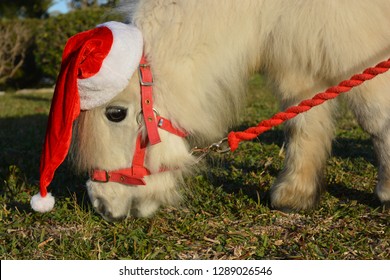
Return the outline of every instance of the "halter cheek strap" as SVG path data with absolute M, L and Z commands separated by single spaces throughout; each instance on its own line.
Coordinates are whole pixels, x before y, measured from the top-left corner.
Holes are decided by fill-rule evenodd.
M 141 99 L 141 111 L 144 121 L 147 133 L 146 139 L 142 141 L 142 133 L 140 132 L 137 137 L 134 154 L 131 167 L 127 168 L 110 171 L 96 169 L 92 170 L 90 177 L 92 181 L 104 183 L 107 182 L 115 182 L 127 185 L 146 185 L 144 178 L 152 173 L 144 166 L 146 151 L 148 144 L 153 145 L 160 143 L 161 141 L 159 134 L 158 129 L 162 129 L 170 133 L 183 138 L 187 136 L 186 132 L 173 126 L 172 122 L 165 118 L 158 115 L 156 117 L 153 105 L 153 78 L 151 70 L 144 55 L 142 57 L 139 68 L 139 75 Z M 161 168 L 159 172 L 169 171 L 167 169 Z
M 141 92 L 141 104 L 142 112 L 149 140 L 152 146 L 160 142 L 161 142 L 156 123 L 156 119 L 153 108 L 153 78 L 152 73 L 150 69 L 150 65 L 148 64 L 146 59 L 143 54 L 139 67 L 139 77 Z

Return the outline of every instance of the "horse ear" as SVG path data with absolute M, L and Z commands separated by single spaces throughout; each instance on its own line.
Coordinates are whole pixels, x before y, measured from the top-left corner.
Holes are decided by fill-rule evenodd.
M 94 29 L 77 34 L 69 39 L 63 52 L 61 68 L 57 81 L 50 110 L 43 149 L 40 162 L 40 193 L 31 198 L 31 205 L 34 210 L 40 212 L 49 212 L 54 206 L 54 198 L 46 191 L 53 178 L 55 171 L 67 156 L 71 142 L 73 122 L 77 119 L 81 110 L 88 110 L 102 105 L 110 100 L 127 86 L 131 77 L 137 68 L 141 59 L 143 47 L 142 34 L 136 27 L 117 22 L 108 22 Z

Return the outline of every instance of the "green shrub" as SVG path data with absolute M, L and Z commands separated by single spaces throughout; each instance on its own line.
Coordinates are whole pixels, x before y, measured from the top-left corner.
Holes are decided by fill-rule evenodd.
M 34 52 L 35 60 L 38 69 L 42 72 L 43 78 L 54 84 L 60 68 L 62 53 L 65 45 L 68 38 L 80 32 L 93 28 L 98 24 L 111 20 L 120 20 L 119 16 L 109 12 L 109 10 L 102 8 L 90 8 L 88 9 L 78 10 L 65 14 L 43 20 L 43 24 L 39 26 L 35 40 L 35 48 Z
M 17 19 L 4 19 L 0 21 L 0 35 L 1 33 L 0 42 L 0 85 L 3 89 L 10 81 L 14 80 L 23 75 L 24 64 L 28 61 L 29 50 L 30 50 L 33 42 L 34 32 L 34 27 L 36 26 L 37 20 L 33 19 L 27 19 L 23 20 Z

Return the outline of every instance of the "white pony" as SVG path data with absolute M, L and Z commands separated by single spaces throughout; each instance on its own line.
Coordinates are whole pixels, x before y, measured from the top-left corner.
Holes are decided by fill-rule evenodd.
M 194 143 L 211 143 L 226 136 L 229 128 L 236 122 L 242 103 L 248 78 L 256 71 L 263 71 L 272 82 L 284 108 L 293 105 L 389 57 L 390 53 L 390 0 L 319 0 L 244 0 L 138 0 L 125 5 L 120 9 L 129 16 L 128 20 L 142 31 L 144 42 L 144 51 L 153 74 L 154 109 L 171 121 L 172 126 L 188 133 Z M 150 216 L 162 205 L 176 203 L 180 198 L 179 186 L 185 173 L 191 169 L 196 160 L 190 153 L 191 146 L 185 138 L 160 129 L 161 144 L 145 146 L 144 166 L 151 172 L 144 179 L 145 186 L 128 185 L 114 182 L 87 181 L 87 188 L 93 206 L 106 220 L 119 220 L 131 215 L 143 217 Z M 270 191 L 271 207 L 287 211 L 313 208 L 318 202 L 322 189 L 324 166 L 330 153 L 334 130 L 333 114 L 337 102 L 332 100 L 288 122 L 285 127 L 287 144 L 285 166 Z M 73 158 L 80 171 L 90 171 L 96 169 L 107 171 L 126 168 L 132 165 L 139 130 L 146 134 L 141 115 L 139 75 L 136 71 L 126 89 L 105 105 L 92 110 L 82 112 L 74 129 Z M 389 204 L 390 198 L 390 74 L 384 74 L 352 91 L 346 97 L 361 126 L 372 136 L 379 164 L 379 177 L 375 192 L 382 203 Z

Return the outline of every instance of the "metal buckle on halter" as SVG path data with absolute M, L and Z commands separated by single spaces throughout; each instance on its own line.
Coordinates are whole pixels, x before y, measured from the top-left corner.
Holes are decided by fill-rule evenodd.
M 93 175 L 91 176 L 90 177 L 92 181 L 101 183 L 105 183 L 109 182 L 111 176 L 110 176 L 108 171 L 107 170 L 103 170 L 105 173 L 105 180 L 100 180 L 96 178 Z
M 153 86 L 153 79 L 152 82 L 145 82 L 143 79 L 141 68 L 141 67 L 144 68 L 150 67 L 149 64 L 140 64 L 138 68 L 139 77 L 139 81 L 142 86 Z

